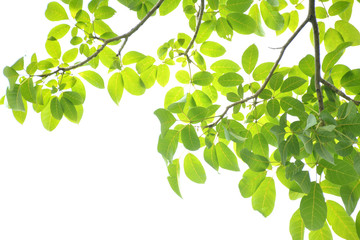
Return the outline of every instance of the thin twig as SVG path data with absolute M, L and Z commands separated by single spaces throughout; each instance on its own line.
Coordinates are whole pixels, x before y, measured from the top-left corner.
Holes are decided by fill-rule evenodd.
M 332 90 L 333 92 L 347 100 L 354 102 L 356 105 L 360 105 L 360 101 L 355 100 L 348 96 L 343 92 L 339 89 L 334 86 L 334 85 L 322 78 L 321 77 L 320 82 Z
M 210 128 L 216 126 L 225 116 L 230 109 L 235 106 L 246 102 L 259 96 L 266 86 L 270 80 L 280 61 L 283 56 L 286 49 L 295 38 L 298 34 L 305 26 L 310 20 L 309 16 L 304 21 L 293 34 L 281 49 L 281 51 L 276 61 L 270 71 L 267 77 L 261 87 L 252 95 L 248 97 L 233 103 L 227 106 L 225 110 L 215 122 L 204 127 L 206 128 Z
M 72 66 L 67 67 L 63 68 L 60 67 L 56 70 L 52 72 L 46 74 L 38 75 L 32 75 L 32 77 L 42 77 L 42 78 L 50 76 L 57 73 L 61 71 L 64 72 L 80 67 L 84 65 L 91 60 L 97 56 L 109 43 L 113 42 L 118 41 L 124 38 L 126 39 L 128 38 L 138 30 L 155 12 L 161 5 L 164 1 L 165 0 L 159 0 L 157 3 L 147 14 L 138 24 L 129 31 L 127 33 L 108 39 L 104 40 L 102 45 L 91 55 L 86 59 L 83 61 Z
M 121 54 L 121 52 L 125 46 L 128 40 L 128 37 L 126 38 L 125 39 L 117 54 L 116 56 L 119 57 Z

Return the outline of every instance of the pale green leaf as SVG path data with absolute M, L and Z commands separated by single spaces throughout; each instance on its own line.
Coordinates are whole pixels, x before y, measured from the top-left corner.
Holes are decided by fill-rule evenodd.
M 261 183 L 260 185 L 252 197 L 252 206 L 254 210 L 258 211 L 265 217 L 269 216 L 272 212 L 274 208 L 276 195 L 275 184 L 274 179 L 270 177 L 266 177 Z
M 219 141 L 216 145 L 216 152 L 218 161 L 221 168 L 234 171 L 238 171 L 240 170 L 238 164 L 236 156 L 224 143 L 220 142 Z
M 185 156 L 184 163 L 184 171 L 187 177 L 192 181 L 196 183 L 200 183 L 201 184 L 205 183 L 206 179 L 206 174 L 204 169 L 201 163 L 198 158 L 194 155 L 190 153 L 189 153 Z
M 96 87 L 102 89 L 105 87 L 104 84 L 104 82 L 101 76 L 97 73 L 93 71 L 89 70 L 79 73 L 79 75 L 91 84 Z
M 252 44 L 245 50 L 242 56 L 242 64 L 244 71 L 248 74 L 250 74 L 254 69 L 256 65 L 258 59 L 259 53 L 257 46 L 254 44 Z
M 125 90 L 129 92 L 130 94 L 138 96 L 144 94 L 146 89 L 143 82 L 141 80 L 139 76 L 133 69 L 127 67 L 121 71 L 122 79 L 123 77 L 124 86 Z
M 194 151 L 200 148 L 200 142 L 195 129 L 193 126 L 193 125 L 190 124 L 186 126 L 181 130 L 181 139 L 183 144 L 185 148 L 191 151 Z
M 59 3 L 55 2 L 50 2 L 47 6 L 45 13 L 46 18 L 51 21 L 57 21 L 69 19 L 64 8 Z

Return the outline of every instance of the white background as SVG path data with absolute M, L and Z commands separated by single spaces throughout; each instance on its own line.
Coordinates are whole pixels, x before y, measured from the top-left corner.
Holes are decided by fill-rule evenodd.
M 24 125 L 19 125 L 5 106 L 1 106 L 0 117 L 0 240 L 35 239 L 39 240 L 126 239 L 176 239 L 290 239 L 288 228 L 290 218 L 299 205 L 299 201 L 288 201 L 288 191 L 280 183 L 276 182 L 277 196 L 274 212 L 267 218 L 252 210 L 251 199 L 242 199 L 237 186 L 245 167 L 241 165 L 241 173 L 222 170 L 218 174 L 206 165 L 207 181 L 204 186 L 190 182 L 182 172 L 179 185 L 184 199 L 180 199 L 169 187 L 166 178 L 168 174 L 164 160 L 157 152 L 157 141 L 160 130 L 159 122 L 153 113 L 156 109 L 162 107 L 165 94 L 176 81 L 172 74 L 171 83 L 164 89 L 158 86 L 146 91 L 145 96 L 135 97 L 125 93 L 119 107 L 113 103 L 106 90 L 99 90 L 86 83 L 87 97 L 84 107 L 84 116 L 79 125 L 73 124 L 64 118 L 56 129 L 50 133 L 42 127 L 40 116 L 29 107 L 29 113 Z M 10 65 L 25 54 L 28 58 L 36 51 L 39 59 L 47 58 L 44 45 L 48 31 L 57 24 L 48 21 L 44 14 L 48 1 L 32 0 L 3 1 L 0 11 L 0 68 Z M 175 17 L 152 18 L 130 39 L 123 52 L 135 50 L 154 56 L 158 47 L 181 31 L 192 34 L 179 8 Z M 281 47 L 287 38 L 259 38 L 252 35 L 242 40 L 236 35 L 231 46 L 227 47 L 229 58 L 240 63 L 242 53 L 253 41 L 264 48 L 260 61 L 275 61 L 278 52 L 267 47 Z M 130 13 L 114 0 L 110 3 L 117 8 L 118 22 L 110 26 L 120 35 L 137 23 L 135 12 Z M 294 44 L 302 44 L 303 48 L 291 46 L 282 63 L 287 66 L 298 61 L 309 52 L 303 49 L 309 46 L 309 25 Z M 6 77 L 0 76 L 0 94 L 4 95 L 8 82 Z M 105 72 L 101 75 L 106 80 L 110 77 Z M 179 157 L 184 156 L 185 151 L 179 151 Z

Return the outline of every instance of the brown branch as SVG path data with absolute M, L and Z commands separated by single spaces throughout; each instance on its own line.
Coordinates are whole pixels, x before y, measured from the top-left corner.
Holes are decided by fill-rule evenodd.
M 205 6 L 204 0 L 201 0 L 201 3 L 198 17 L 196 27 L 193 38 L 191 40 L 187 48 L 183 54 L 181 55 L 185 55 L 187 56 L 195 41 L 199 31 L 203 15 Z
M 319 31 L 318 24 L 316 19 L 315 8 L 315 0 L 310 0 L 309 3 L 309 10 L 308 15 L 310 23 L 311 22 L 313 30 L 314 40 L 315 60 L 315 87 L 317 95 L 317 98 L 319 106 L 319 112 L 321 112 L 324 108 L 323 97 L 320 84 L 321 77 L 321 73 L 320 52 L 320 48 Z
M 102 45 L 91 55 L 88 58 L 81 62 L 72 66 L 61 68 L 60 67 L 56 70 L 52 72 L 46 74 L 38 75 L 32 75 L 32 77 L 47 77 L 57 73 L 61 71 L 64 72 L 80 67 L 84 65 L 91 60 L 97 56 L 109 43 L 113 42 L 118 41 L 124 38 L 126 39 L 125 42 L 126 44 L 127 38 L 128 38 L 138 30 L 155 12 L 161 5 L 164 1 L 165 0 L 159 0 L 157 3 L 147 14 L 138 24 L 125 34 L 112 38 L 104 40 Z
M 229 110 L 230 109 L 235 106 L 246 102 L 259 96 L 263 90 L 264 90 L 271 78 L 273 74 L 280 62 L 284 54 L 286 49 L 295 38 L 298 34 L 305 26 L 310 20 L 309 15 L 288 40 L 285 44 L 281 49 L 281 51 L 276 61 L 270 71 L 267 77 L 261 87 L 252 95 L 248 97 L 233 103 L 227 106 L 225 110 L 215 122 L 204 127 L 206 128 L 210 128 L 216 126 L 225 116 Z
M 354 102 L 356 105 L 360 105 L 360 101 L 355 100 L 350 97 L 343 92 L 341 90 L 337 88 L 331 83 L 322 78 L 320 80 L 321 83 L 329 88 L 335 93 L 347 100 L 350 101 Z

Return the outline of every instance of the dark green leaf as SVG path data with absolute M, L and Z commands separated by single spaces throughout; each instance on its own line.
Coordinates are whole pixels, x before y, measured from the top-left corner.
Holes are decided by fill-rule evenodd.
M 256 172 L 262 172 L 266 170 L 269 165 L 269 160 L 265 157 L 260 155 L 256 155 L 245 148 L 241 150 L 240 155 L 243 161 L 248 165 L 250 169 Z
M 254 69 L 256 65 L 258 58 L 259 53 L 258 50 L 257 46 L 254 44 L 252 44 L 245 50 L 242 56 L 242 64 L 244 71 L 248 74 L 250 74 Z
M 200 142 L 195 129 L 193 126 L 193 125 L 190 124 L 186 126 L 181 130 L 181 139 L 183 144 L 185 148 L 191 151 L 194 151 L 200 148 Z

